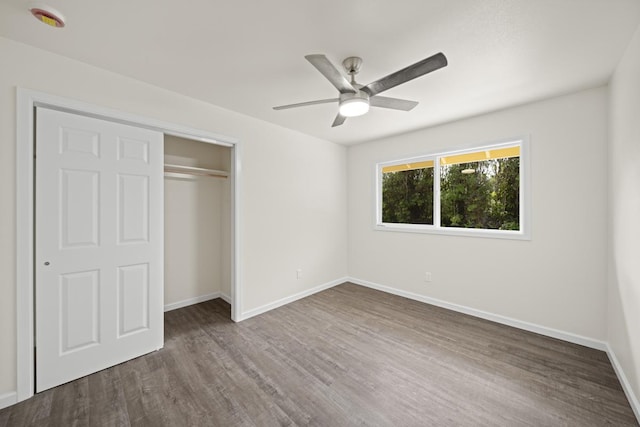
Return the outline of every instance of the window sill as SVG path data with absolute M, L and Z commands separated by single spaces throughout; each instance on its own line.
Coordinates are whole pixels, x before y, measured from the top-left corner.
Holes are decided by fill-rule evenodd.
M 402 224 L 395 224 L 383 223 L 374 225 L 374 230 L 380 231 L 431 234 L 467 237 L 475 237 L 501 239 L 518 240 L 531 240 L 529 233 L 522 231 L 500 230 L 472 229 L 448 227 L 437 227 L 430 225 Z

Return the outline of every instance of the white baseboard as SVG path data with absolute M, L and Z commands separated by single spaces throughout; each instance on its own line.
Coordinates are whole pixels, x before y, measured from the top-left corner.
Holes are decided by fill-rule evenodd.
M 330 288 L 348 281 L 347 277 L 343 277 L 326 283 L 281 299 L 247 311 L 242 313 L 237 321 L 242 321 L 282 306 L 311 295 Z
M 225 299 L 225 297 L 228 298 L 228 297 L 222 295 L 221 292 L 216 292 L 188 299 L 164 305 L 164 312 L 166 312 L 195 304 L 222 297 L 225 301 L 230 302 Z
M 634 392 L 632 387 L 621 366 L 613 350 L 608 343 L 606 346 L 606 351 L 610 361 L 619 380 L 632 409 L 639 423 L 640 423 L 640 402 Z
M 547 336 L 558 339 L 603 351 L 607 351 L 607 346 L 606 342 L 559 330 L 523 321 L 500 315 L 452 303 L 383 285 L 351 277 L 347 281 L 363 286 L 418 301 L 477 317 Z
M 219 298 L 220 298 L 229 304 L 231 304 L 231 297 L 228 295 L 221 292 L 219 296 Z
M 0 395 L 0 410 L 4 408 L 8 407 L 17 403 L 17 393 L 15 392 L 10 392 Z

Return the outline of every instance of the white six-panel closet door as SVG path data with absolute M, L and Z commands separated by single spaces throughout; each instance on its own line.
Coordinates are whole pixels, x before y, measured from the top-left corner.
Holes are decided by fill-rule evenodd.
M 36 329 L 36 391 L 41 391 L 161 348 L 163 342 L 163 133 L 59 111 L 37 108 L 36 133 L 35 297 Z

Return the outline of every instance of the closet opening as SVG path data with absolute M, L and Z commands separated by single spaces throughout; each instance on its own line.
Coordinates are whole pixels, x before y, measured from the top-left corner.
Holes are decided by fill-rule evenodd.
M 241 178 L 241 147 L 237 139 L 166 121 L 145 117 L 23 88 L 17 88 L 16 165 L 16 279 L 17 305 L 16 322 L 17 402 L 34 396 L 36 380 L 36 306 L 35 299 L 37 282 L 35 276 L 38 266 L 58 265 L 45 258 L 36 264 L 36 245 L 36 146 L 36 110 L 40 108 L 61 112 L 103 122 L 100 126 L 124 126 L 158 133 L 162 140 L 167 139 L 168 152 L 159 152 L 153 176 L 178 191 L 158 189 L 163 200 L 151 209 L 144 202 L 144 172 L 126 169 L 120 183 L 128 196 L 119 199 L 131 225 L 121 237 L 127 240 L 136 229 L 145 236 L 145 220 L 136 220 L 138 207 L 145 213 L 168 210 L 169 221 L 180 225 L 178 233 L 170 224 L 154 228 L 154 233 L 166 231 L 173 236 L 165 241 L 164 236 L 156 247 L 162 250 L 158 261 L 163 264 L 158 269 L 163 276 L 164 298 L 155 298 L 154 309 L 167 311 L 218 297 L 224 298 L 231 303 L 231 321 L 241 321 L 240 236 L 239 230 Z M 216 191 L 223 195 L 213 213 L 207 213 L 197 206 L 208 203 L 197 185 L 182 193 L 179 185 L 206 178 L 223 180 L 224 184 Z M 148 159 L 150 152 L 136 135 L 119 140 L 117 160 Z M 95 138 L 79 141 L 74 137 L 72 145 L 64 145 L 73 156 L 84 154 L 95 157 Z M 120 269 L 122 280 L 144 283 L 146 276 L 142 268 L 138 268 L 138 258 Z M 75 200 L 86 203 L 66 203 L 68 207 L 79 207 L 91 220 L 89 225 L 96 225 L 93 204 L 87 210 L 87 200 L 97 203 L 102 198 L 84 197 L 80 194 Z M 96 190 L 96 179 L 88 180 L 75 174 L 78 190 Z M 166 154 L 168 163 L 179 169 L 170 171 L 179 180 L 164 179 L 161 173 Z M 82 339 L 93 338 L 83 322 L 73 322 Z M 109 216 L 109 227 L 116 227 L 122 219 L 111 209 L 107 209 L 105 215 Z M 184 244 L 193 254 L 188 263 L 179 261 L 184 252 L 175 251 Z M 129 305 L 129 319 L 145 320 L 137 307 Z M 144 302 L 144 286 L 126 288 L 137 292 L 137 302 Z M 190 194 L 191 207 L 171 201 Z M 63 224 L 80 225 L 75 229 L 92 230 L 85 222 L 68 221 Z M 184 235 L 193 234 L 193 223 L 198 231 L 198 240 L 186 240 Z M 185 140 L 172 152 L 174 137 Z M 219 157 L 210 157 L 205 147 L 218 151 Z M 92 135 L 84 125 L 80 135 Z M 88 274 L 78 278 L 96 278 L 97 274 Z M 85 315 L 81 302 L 74 305 Z M 206 227 L 199 226 L 206 218 L 210 221 Z M 195 154 L 186 147 L 195 144 Z M 217 216 L 219 223 L 212 224 L 211 218 Z M 210 240 L 201 239 L 210 231 Z M 70 172 L 83 169 L 83 164 Z M 75 298 L 78 293 L 66 292 Z M 215 269 L 203 267 L 215 264 Z M 126 328 L 136 327 L 129 322 Z M 115 226 L 110 221 L 116 216 Z M 89 291 L 84 294 L 93 297 Z M 40 156 L 41 163 L 46 157 Z
M 233 147 L 226 146 L 165 134 L 164 139 L 164 293 L 165 312 L 220 297 L 232 305 L 233 237 L 233 172 Z

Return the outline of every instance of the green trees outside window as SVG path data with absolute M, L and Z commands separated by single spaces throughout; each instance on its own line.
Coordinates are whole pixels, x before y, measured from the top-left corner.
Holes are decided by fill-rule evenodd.
M 510 230 L 519 230 L 520 205 L 519 184 L 520 175 L 519 166 L 520 158 L 497 159 L 484 161 L 441 166 L 440 179 L 441 227 L 453 227 Z
M 520 183 L 520 145 L 515 146 L 497 146 L 460 153 L 448 153 L 423 159 L 412 163 L 392 163 L 381 167 L 381 223 L 395 224 L 433 225 L 444 228 L 455 228 L 521 231 L 520 216 Z M 435 191 L 439 181 L 439 191 Z M 439 208 L 439 215 L 434 214 Z
M 433 225 L 434 211 L 434 167 L 429 167 L 410 170 L 383 173 L 383 183 L 382 214 L 383 222 L 390 223 L 425 224 Z

